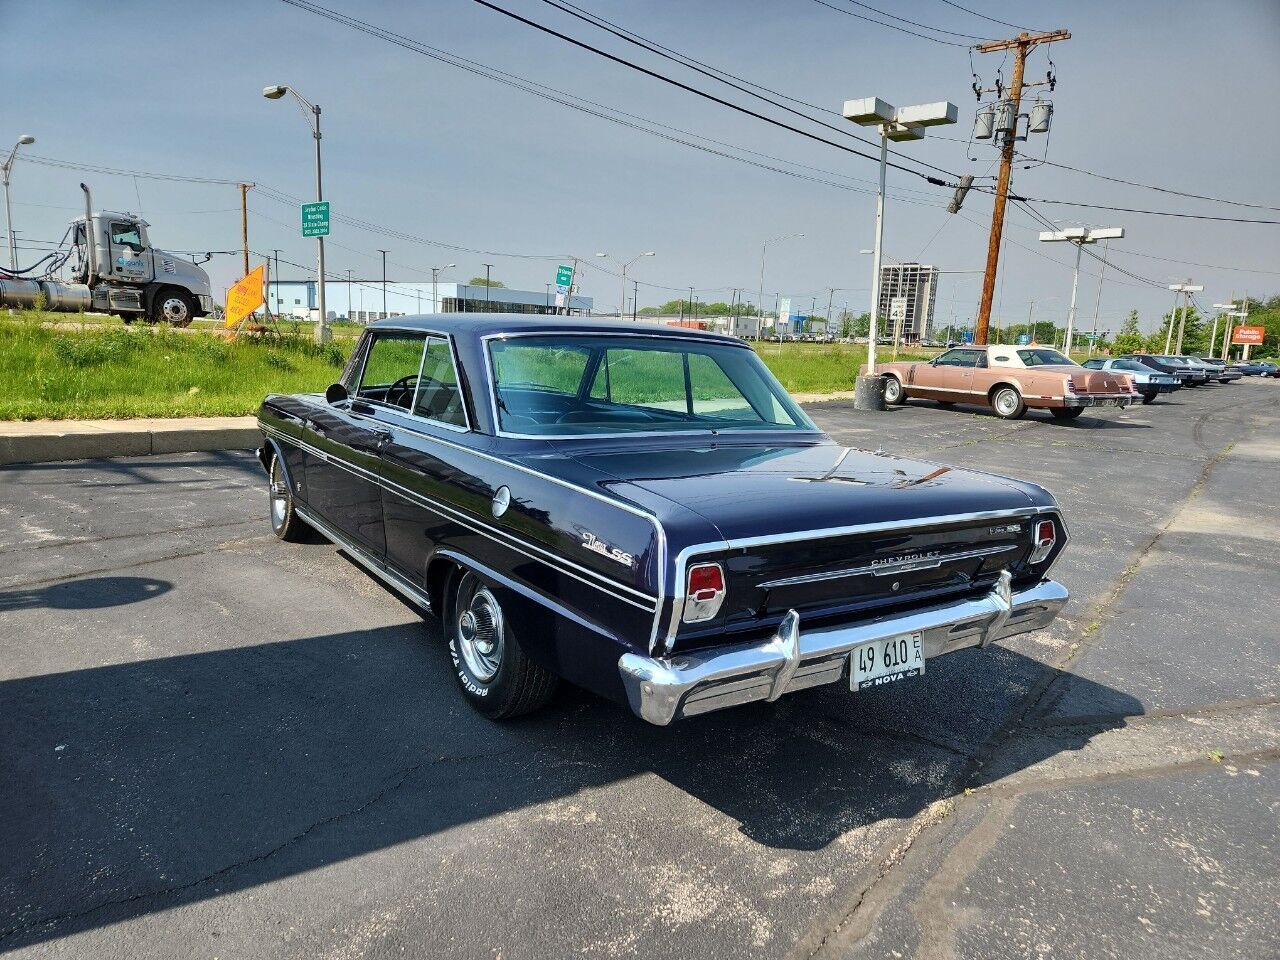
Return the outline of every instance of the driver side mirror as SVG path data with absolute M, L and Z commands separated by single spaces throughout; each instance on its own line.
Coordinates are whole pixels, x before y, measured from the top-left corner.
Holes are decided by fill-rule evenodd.
M 335 405 L 348 399 L 349 395 L 345 386 L 341 383 L 333 383 L 325 390 L 325 399 L 328 404 Z

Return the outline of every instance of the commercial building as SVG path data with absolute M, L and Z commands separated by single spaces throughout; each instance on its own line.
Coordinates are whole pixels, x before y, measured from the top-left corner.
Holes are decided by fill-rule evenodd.
M 933 266 L 916 263 L 885 264 L 881 268 L 879 300 L 880 336 L 890 338 L 900 337 L 903 342 L 910 342 L 932 339 L 935 303 L 940 270 Z
M 382 280 L 353 279 L 329 280 L 326 284 L 326 308 L 330 320 L 350 320 L 363 323 L 387 317 L 440 312 L 497 312 L 546 314 L 556 312 L 554 290 L 532 291 L 449 282 L 387 282 L 385 311 Z M 315 320 L 317 310 L 317 283 L 313 279 L 269 281 L 268 304 L 277 313 L 299 320 Z M 593 306 L 592 298 L 574 294 L 569 305 L 570 314 L 589 314 Z

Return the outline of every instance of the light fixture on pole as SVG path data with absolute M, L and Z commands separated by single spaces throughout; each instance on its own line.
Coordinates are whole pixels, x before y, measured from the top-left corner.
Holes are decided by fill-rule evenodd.
M 657 256 L 655 251 L 645 251 L 624 262 L 618 261 L 605 252 L 596 252 L 595 257 L 612 260 L 621 265 L 621 292 L 619 314 L 620 321 L 625 317 L 627 270 L 641 258 Z
M 1237 309 L 1233 301 L 1227 303 L 1217 303 L 1213 304 L 1214 308 L 1219 312 L 1215 314 L 1211 337 L 1209 352 L 1211 357 L 1217 355 L 1217 332 L 1220 321 L 1224 315 L 1229 316 Z
M 1175 355 L 1181 355 L 1190 294 L 1204 290 L 1203 285 L 1192 285 L 1189 279 L 1183 283 L 1169 285 L 1168 289 L 1175 292 L 1175 312 L 1177 305 L 1178 297 L 1182 297 L 1182 309 L 1176 345 Z M 1170 351 L 1170 342 L 1172 335 L 1174 315 L 1171 311 L 1169 329 L 1166 339 L 1166 356 Z
M 10 262 L 11 270 L 17 270 L 16 247 L 16 242 L 11 209 L 10 192 L 11 172 L 20 146 L 34 144 L 36 139 L 29 135 L 21 135 L 14 145 L 8 157 L 0 171 L 3 175 L 3 183 L 5 195 L 6 223 Z
M 388 317 L 387 296 L 386 261 L 386 256 L 389 251 L 379 248 L 376 250 L 381 254 L 382 270 L 382 297 L 383 305 L 382 316 L 384 320 Z
M 867 373 L 866 378 L 875 378 L 875 356 L 878 331 L 885 189 L 889 141 L 902 142 L 923 139 L 927 126 L 955 124 L 958 114 L 957 106 L 947 101 L 897 108 L 875 97 L 845 101 L 842 112 L 845 118 L 862 126 L 875 126 L 879 131 L 881 144 L 875 227 Z M 855 388 L 855 407 L 862 409 L 883 409 L 882 396 L 859 399 Z M 867 381 L 862 390 L 874 389 Z
M 438 277 L 441 271 L 457 267 L 456 263 L 450 263 L 442 266 L 435 266 L 431 267 L 432 277 L 432 308 L 434 313 L 438 313 L 442 312 L 438 295 Z
M 1039 237 L 1040 242 L 1069 242 L 1076 246 L 1076 254 L 1073 275 L 1072 291 L 1064 342 L 1065 352 L 1069 356 L 1074 339 L 1074 324 L 1076 313 L 1078 278 L 1083 245 L 1096 243 L 1100 240 L 1121 239 L 1126 235 L 1123 227 L 1110 228 L 1071 227 L 1061 230 L 1040 232 Z
M 315 144 L 315 190 L 317 203 L 323 200 L 321 153 L 320 106 L 305 99 L 294 89 L 286 85 L 276 85 L 263 88 L 263 96 L 268 99 L 275 100 L 281 99 L 286 93 L 291 94 L 302 108 L 310 126 Z M 327 320 L 325 288 L 325 249 L 323 236 L 317 236 L 317 286 L 318 316 L 315 338 L 318 343 L 325 343 L 331 338 Z
M 758 302 L 755 339 L 759 341 L 761 334 L 764 308 L 763 293 L 766 249 L 769 244 L 786 240 L 804 238 L 805 234 L 797 233 L 768 239 L 762 243 L 759 296 Z
M 485 288 L 486 292 L 485 301 L 487 308 L 491 298 L 491 275 L 490 275 L 492 264 L 486 263 L 482 263 L 486 270 L 485 279 Z

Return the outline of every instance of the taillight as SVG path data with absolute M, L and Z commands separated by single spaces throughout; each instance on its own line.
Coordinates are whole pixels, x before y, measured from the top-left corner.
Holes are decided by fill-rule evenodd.
M 723 568 L 717 563 L 701 563 L 689 567 L 682 619 L 687 623 L 701 622 L 712 619 L 717 615 L 726 595 L 726 589 Z
M 1030 563 L 1034 564 L 1042 562 L 1048 557 L 1056 541 L 1056 526 L 1052 520 L 1044 519 L 1036 522 L 1034 529 L 1034 546 L 1029 559 Z
M 1074 382 L 1072 378 L 1068 377 L 1065 384 L 1065 388 L 1067 393 L 1075 393 L 1076 391 Z

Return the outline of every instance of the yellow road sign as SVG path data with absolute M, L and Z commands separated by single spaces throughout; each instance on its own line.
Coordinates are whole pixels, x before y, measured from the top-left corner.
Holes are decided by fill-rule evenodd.
M 260 265 L 231 287 L 227 292 L 225 313 L 226 315 L 225 326 L 229 328 L 235 326 L 265 303 L 263 291 L 265 265 Z

